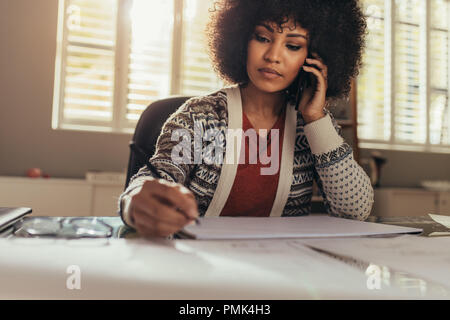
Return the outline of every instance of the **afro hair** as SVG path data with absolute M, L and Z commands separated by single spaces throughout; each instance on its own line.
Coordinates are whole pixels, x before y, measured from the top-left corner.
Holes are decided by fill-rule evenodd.
M 310 40 L 308 46 L 309 52 L 315 52 L 321 57 L 328 68 L 328 83 L 327 98 L 341 98 L 349 95 L 351 84 L 351 80 L 357 76 L 362 63 L 362 53 L 364 49 L 367 29 L 366 21 L 358 0 L 221 0 L 215 2 L 207 28 L 208 50 L 215 71 L 227 82 L 237 84 L 246 84 L 249 80 L 246 68 L 247 52 L 248 43 L 254 31 L 255 26 L 263 22 L 274 22 L 280 27 L 291 18 L 302 27 L 308 30 Z

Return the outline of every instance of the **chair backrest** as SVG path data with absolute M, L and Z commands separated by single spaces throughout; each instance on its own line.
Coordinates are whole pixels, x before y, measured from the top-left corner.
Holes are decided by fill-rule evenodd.
M 138 170 L 144 166 L 146 161 L 154 154 L 156 145 L 157 139 L 160 134 L 163 125 L 170 115 L 176 111 L 184 102 L 191 97 L 186 96 L 181 96 L 177 97 L 172 97 L 156 101 L 150 104 L 141 115 L 135 129 L 132 142 L 145 152 L 148 158 L 144 159 L 130 150 L 129 160 L 125 188 L 127 187 L 132 176 L 138 172 Z

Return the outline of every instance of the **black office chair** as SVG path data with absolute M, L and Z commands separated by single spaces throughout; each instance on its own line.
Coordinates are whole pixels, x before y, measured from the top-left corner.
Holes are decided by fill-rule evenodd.
M 126 180 L 125 189 L 126 189 L 132 176 L 138 172 L 138 170 L 144 166 L 146 161 L 154 154 L 156 145 L 157 139 L 160 134 L 163 125 L 170 115 L 176 111 L 184 102 L 191 97 L 185 96 L 180 96 L 178 97 L 172 97 L 156 101 L 150 104 L 141 115 L 135 129 L 135 131 L 130 145 L 135 144 L 138 149 L 142 150 L 145 155 L 139 154 L 130 149 L 130 153 Z

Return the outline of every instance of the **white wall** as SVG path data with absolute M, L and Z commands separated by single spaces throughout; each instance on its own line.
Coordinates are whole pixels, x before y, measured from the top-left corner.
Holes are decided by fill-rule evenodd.
M 100 170 L 122 172 L 126 168 L 128 161 L 128 143 L 132 135 L 52 130 L 51 126 L 57 22 L 58 0 L 0 0 L 0 168 L 0 176 L 14 176 L 23 175 L 27 168 L 38 166 L 53 177 L 83 178 L 87 170 Z

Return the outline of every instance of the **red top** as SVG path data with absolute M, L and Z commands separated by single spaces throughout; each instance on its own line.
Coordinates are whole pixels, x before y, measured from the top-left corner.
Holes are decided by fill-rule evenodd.
M 265 217 L 269 216 L 276 196 L 279 177 L 279 170 L 281 163 L 281 159 L 285 118 L 285 112 L 283 112 L 271 129 L 279 129 L 279 156 L 276 174 L 268 175 L 261 175 L 261 168 L 271 168 L 271 163 L 265 164 L 261 164 L 259 155 L 256 164 L 250 164 L 249 157 L 250 152 L 249 147 L 249 137 L 244 137 L 246 142 L 241 145 L 243 149 L 245 145 L 245 163 L 238 165 L 235 179 L 229 196 L 220 216 L 254 216 Z M 249 129 L 255 129 L 243 111 L 243 129 L 244 133 Z M 271 151 L 270 131 L 268 131 L 267 138 L 267 155 L 270 159 Z M 257 155 L 266 154 L 266 150 L 260 150 L 258 137 L 257 148 Z M 272 164 L 272 169 L 276 165 Z

